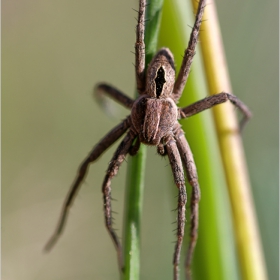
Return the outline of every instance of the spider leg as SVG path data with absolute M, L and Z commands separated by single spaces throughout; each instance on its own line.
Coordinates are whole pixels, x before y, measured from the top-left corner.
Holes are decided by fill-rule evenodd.
M 140 148 L 141 143 L 139 138 L 138 136 L 134 144 L 134 145 L 131 146 L 129 150 L 129 154 L 132 156 L 136 155 Z
M 119 267 L 121 271 L 123 270 L 122 253 L 122 248 L 119 240 L 112 226 L 112 220 L 111 197 L 111 181 L 113 177 L 117 175 L 119 168 L 121 164 L 124 160 L 136 136 L 131 130 L 128 133 L 119 146 L 112 159 L 107 170 L 106 175 L 103 182 L 102 188 L 104 204 L 104 211 L 105 221 L 106 227 L 112 239 L 117 251 Z
M 189 182 L 192 187 L 191 203 L 191 220 L 190 237 L 190 241 L 187 252 L 185 264 L 186 278 L 191 280 L 191 268 L 190 270 L 194 249 L 196 244 L 199 219 L 199 210 L 200 190 L 196 168 L 192 153 L 188 143 L 184 135 L 184 133 L 179 124 L 178 124 L 176 128 L 175 135 L 176 143 L 178 147 L 182 160 L 186 170 L 187 176 Z
M 182 246 L 184 234 L 185 220 L 185 207 L 187 199 L 184 174 L 182 163 L 178 149 L 173 136 L 167 136 L 165 140 L 166 144 L 166 147 L 173 174 L 176 185 L 179 188 L 178 203 L 177 230 L 177 241 L 175 247 L 173 262 L 174 268 L 173 273 L 174 271 L 174 280 L 179 280 L 179 268 L 180 254 Z
M 82 163 L 79 168 L 78 173 L 73 184 L 70 189 L 65 200 L 62 208 L 61 215 L 54 233 L 46 245 L 44 249 L 45 251 L 49 251 L 55 244 L 62 233 L 64 229 L 68 216 L 70 208 L 75 198 L 83 180 L 87 172 L 89 164 L 93 162 L 99 158 L 101 154 L 117 140 L 123 135 L 130 125 L 130 116 L 121 123 L 110 131 L 93 149 L 88 156 Z
M 140 94 L 144 93 L 145 87 L 145 45 L 144 41 L 145 21 L 145 14 L 146 0 L 140 0 L 139 2 L 138 21 L 136 29 L 136 33 L 135 54 L 135 65 L 136 75 L 137 89 L 139 94 Z
M 214 106 L 225 102 L 229 100 L 232 104 L 233 104 L 240 110 L 243 115 L 243 117 L 241 121 L 240 122 L 240 131 L 242 130 L 246 123 L 251 117 L 252 115 L 248 107 L 234 95 L 228 93 L 222 92 L 223 93 L 216 94 L 205 98 L 179 110 L 179 112 L 182 118 L 186 118 L 201 112 Z
M 167 151 L 166 146 L 162 143 L 160 143 L 157 147 L 157 152 L 160 156 L 164 156 L 163 157 L 167 155 Z
M 105 83 L 99 83 L 101 84 L 97 84 L 94 90 L 94 93 L 98 101 L 98 102 L 102 104 L 104 101 L 104 96 L 102 95 L 106 94 L 113 99 L 128 109 L 131 109 L 134 102 L 134 100 L 133 100 L 117 89 Z
M 185 51 L 184 57 L 182 63 L 177 79 L 174 86 L 173 93 L 173 99 L 177 102 L 181 96 L 189 75 L 190 69 L 194 55 L 195 55 L 195 48 L 197 44 L 198 40 L 199 33 L 203 15 L 203 12 L 206 4 L 206 0 L 200 0 L 199 3 L 195 21 L 190 37 L 190 38 L 187 49 Z

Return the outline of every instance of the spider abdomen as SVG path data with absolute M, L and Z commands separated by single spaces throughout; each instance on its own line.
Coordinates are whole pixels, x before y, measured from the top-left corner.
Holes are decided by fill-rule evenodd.
M 158 145 L 161 139 L 165 136 L 171 132 L 174 125 L 177 120 L 177 107 L 174 101 L 170 98 L 158 99 L 160 98 L 151 98 L 146 96 L 142 96 L 134 103 L 131 114 L 132 123 L 134 128 L 139 136 L 140 141 L 145 144 L 150 145 Z

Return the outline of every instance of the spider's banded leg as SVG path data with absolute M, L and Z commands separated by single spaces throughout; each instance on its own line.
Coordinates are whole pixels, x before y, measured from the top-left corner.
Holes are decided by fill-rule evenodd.
M 191 116 L 201 112 L 214 106 L 225 102 L 229 100 L 232 103 L 240 110 L 243 115 L 243 117 L 241 121 L 240 122 L 240 130 L 243 130 L 242 129 L 246 123 L 251 117 L 252 115 L 250 111 L 246 105 L 235 96 L 231 94 L 222 92 L 218 94 L 212 95 L 194 103 L 188 106 L 181 109 L 180 110 L 180 114 L 182 118 L 190 117 Z
M 200 0 L 199 3 L 195 21 L 190 37 L 190 38 L 187 49 L 185 51 L 184 57 L 182 63 L 177 79 L 174 86 L 173 93 L 173 99 L 177 102 L 181 96 L 189 75 L 190 69 L 194 55 L 195 55 L 195 48 L 197 44 L 198 40 L 199 32 L 202 20 L 203 14 L 204 9 L 206 4 L 206 0 Z
M 111 181 L 113 177 L 117 175 L 119 168 L 121 164 L 124 160 L 136 136 L 131 130 L 128 133 L 119 146 L 112 159 L 107 170 L 102 187 L 103 196 L 104 204 L 103 203 L 104 209 L 105 223 L 108 231 L 113 240 L 113 242 L 116 248 L 118 257 L 118 263 L 121 272 L 123 269 L 122 252 L 122 248 L 119 240 L 112 226 L 112 220 L 111 197 Z
M 73 184 L 70 189 L 64 203 L 61 213 L 61 215 L 54 233 L 46 245 L 44 249 L 48 251 L 53 247 L 58 239 L 62 233 L 64 229 L 69 212 L 69 210 L 75 198 L 83 180 L 87 172 L 88 167 L 90 163 L 98 159 L 101 154 L 117 140 L 126 132 L 130 125 L 130 116 L 120 124 L 111 130 L 93 149 L 88 156 L 79 167 L 78 173 Z
M 178 200 L 178 205 L 177 228 L 177 241 L 175 247 L 173 262 L 174 268 L 174 280 L 179 280 L 179 270 L 180 254 L 182 246 L 184 234 L 185 222 L 185 211 L 186 211 L 185 207 L 187 199 L 184 174 L 182 163 L 179 152 L 174 139 L 172 136 L 169 136 L 165 139 L 166 143 L 166 147 L 173 174 L 176 185 L 179 191 Z
M 196 245 L 198 225 L 199 221 L 199 211 L 200 189 L 197 174 L 196 167 L 191 150 L 187 141 L 184 135 L 185 134 L 178 123 L 175 135 L 176 143 L 178 147 L 182 160 L 186 170 L 188 180 L 192 188 L 191 203 L 190 202 L 191 208 L 191 216 L 190 241 L 186 257 L 185 266 L 186 278 L 191 280 L 191 263 L 195 246 Z
M 140 94 L 144 93 L 145 87 L 145 45 L 144 41 L 145 21 L 145 14 L 146 0 L 140 0 L 139 2 L 138 21 L 136 29 L 136 33 L 135 54 L 135 65 L 136 75 L 137 89 L 139 94 Z
M 104 94 L 108 95 L 108 96 L 116 101 L 128 109 L 131 109 L 134 102 L 134 100 L 127 96 L 123 93 L 117 89 L 105 83 L 100 83 L 95 86 L 94 93 L 99 103 L 102 103 L 104 98 Z

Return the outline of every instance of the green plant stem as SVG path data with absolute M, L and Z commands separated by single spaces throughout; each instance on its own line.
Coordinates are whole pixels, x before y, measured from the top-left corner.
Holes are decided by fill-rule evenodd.
M 213 120 L 211 110 L 209 110 L 181 122 L 183 128 L 187 139 L 193 152 L 195 161 L 197 166 L 199 182 L 201 187 L 201 196 L 199 220 L 198 240 L 194 255 L 192 270 L 193 274 L 193 279 L 214 280 L 234 280 L 239 279 L 234 242 L 231 213 L 229 206 L 229 201 L 224 173 L 221 159 L 219 153 L 219 149 Z M 190 1 L 180 0 L 166 0 L 164 6 L 163 13 L 163 17 L 160 36 L 160 45 L 166 46 L 170 47 L 174 55 L 176 64 L 177 72 L 180 66 L 185 49 L 187 46 L 191 29 L 194 22 L 193 11 Z M 190 75 L 185 89 L 180 101 L 180 108 L 203 98 L 208 94 L 199 48 L 198 44 Z M 186 245 L 187 245 L 189 233 L 189 226 L 187 223 L 185 234 Z M 187 185 L 187 190 L 190 190 L 191 186 Z M 183 264 L 180 271 L 184 271 Z M 184 256 L 182 253 L 182 265 Z M 187 205 L 187 210 L 189 214 L 189 208 Z
M 239 263 L 241 268 L 242 279 L 251 280 L 262 280 L 267 279 L 267 275 L 265 265 L 255 213 L 248 174 L 240 135 L 238 132 L 238 125 L 234 110 L 231 104 L 225 104 L 214 108 L 214 116 L 220 147 L 230 198 L 234 220 L 234 228 L 239 259 Z M 201 35 L 201 43 L 204 62 L 209 90 L 211 94 L 227 91 L 232 93 L 223 47 L 217 15 L 214 0 L 211 4 L 206 7 L 204 17 L 208 22 L 201 27 L 204 31 Z M 197 1 L 193 1 L 194 9 Z
M 123 246 L 124 264 L 125 270 L 122 274 L 121 278 L 125 280 L 138 280 L 140 277 L 140 229 L 142 209 L 142 205 L 144 188 L 144 177 L 146 152 L 146 148 L 142 144 L 136 156 L 129 158 L 128 167 L 128 171 L 126 187 L 125 210 L 124 214 L 125 218 L 124 223 Z M 155 53 L 157 48 L 157 41 L 161 17 L 161 8 L 164 0 L 151 0 L 146 9 L 146 19 L 149 19 L 146 23 L 145 36 L 146 58 L 146 67 L 151 60 Z

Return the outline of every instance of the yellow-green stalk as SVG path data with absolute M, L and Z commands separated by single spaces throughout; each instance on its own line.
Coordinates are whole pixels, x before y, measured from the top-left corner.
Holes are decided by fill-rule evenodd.
M 266 280 L 267 276 L 254 207 L 243 149 L 241 136 L 238 130 L 238 123 L 235 115 L 233 105 L 229 103 L 213 108 L 216 128 L 227 182 L 233 215 L 234 227 L 238 254 L 241 271 L 242 279 L 247 280 Z M 233 93 L 230 83 L 227 67 L 214 0 L 206 6 L 204 17 L 207 21 L 202 24 L 202 31 L 200 37 L 202 52 L 207 79 L 209 92 L 213 94 L 223 91 Z M 197 1 L 193 1 L 194 10 L 197 6 Z

